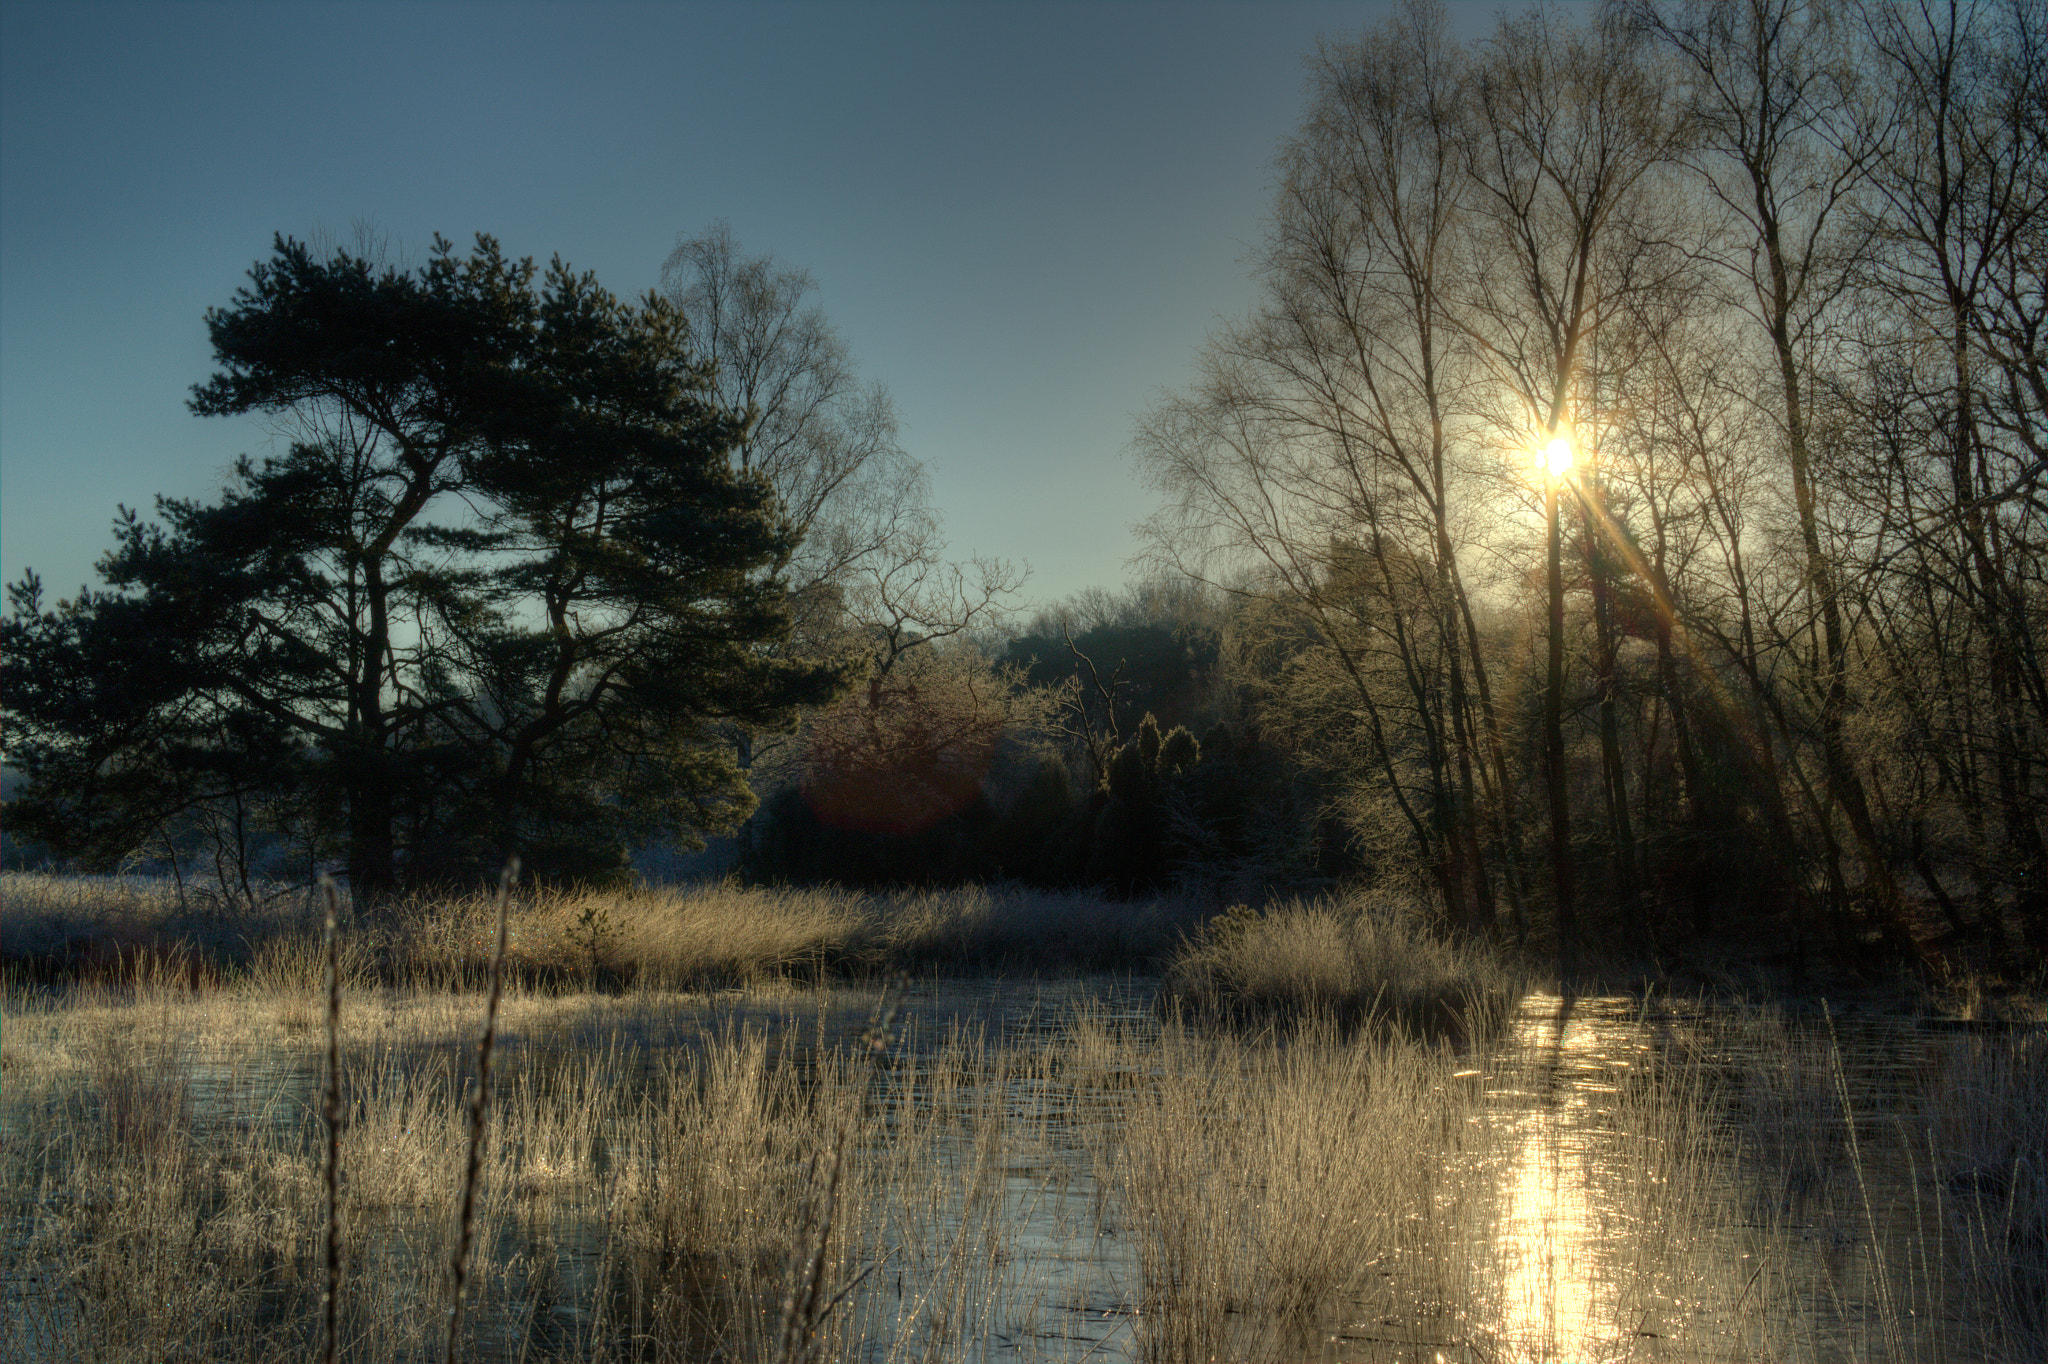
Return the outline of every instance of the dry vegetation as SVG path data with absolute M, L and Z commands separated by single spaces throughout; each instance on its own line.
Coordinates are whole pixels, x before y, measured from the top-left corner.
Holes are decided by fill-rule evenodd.
M 732 893 L 661 899 L 675 921 L 665 937 L 617 900 L 619 942 L 663 944 L 676 979 L 756 979 L 749 991 L 689 992 L 654 983 L 619 944 L 605 960 L 631 987 L 587 992 L 540 969 L 582 970 L 561 944 L 590 901 L 534 901 L 515 914 L 527 965 L 505 997 L 465 1319 L 467 1359 L 943 1359 L 1014 1350 L 1018 1357 L 1453 1359 L 2041 1358 L 2048 1274 L 2048 1044 L 2033 1030 L 1960 1034 L 1916 1087 L 1866 1093 L 1825 1023 L 1750 1009 L 1714 1032 L 1677 1010 L 1620 1021 L 1564 1075 L 1534 1012 L 1466 1047 L 1346 1024 L 1339 991 L 1383 952 L 1377 1000 L 1443 998 L 1455 959 L 1425 955 L 1404 975 L 1385 906 L 1302 904 L 1218 927 L 1181 957 L 1178 980 L 1221 979 L 1278 1007 L 1289 1028 L 1212 1029 L 1194 1012 L 1152 1020 L 1080 1011 L 1047 1038 L 994 1039 L 889 1015 L 886 985 L 778 983 L 771 975 L 847 942 L 873 900 Z M 209 989 L 153 956 L 119 980 L 8 987 L 0 1063 L 0 1359 L 213 1361 L 319 1357 L 325 1134 L 318 1115 L 324 1003 L 314 943 L 277 934 Z M 468 961 L 423 931 L 401 976 L 361 944 L 343 962 L 340 1358 L 439 1358 L 479 994 L 462 987 Z M 1004 898 L 983 895 L 896 928 L 907 940 L 992 940 Z M 727 923 L 728 956 L 713 958 L 683 928 L 704 905 L 789 907 L 770 924 Z M 1502 979 L 1469 966 L 1462 989 L 1482 1000 Z M 473 906 L 447 906 L 446 941 L 460 942 Z M 1277 985 L 1288 964 L 1323 984 Z
M 1412 906 L 1385 897 L 1354 896 L 1288 903 L 1257 911 L 1242 905 L 1209 920 L 1200 934 L 1173 955 L 1165 971 L 1166 994 L 1196 1016 L 1258 1026 L 1304 1019 L 1333 1020 L 1346 1031 L 1382 1021 L 1412 1036 L 1464 1042 L 1490 1034 L 1525 991 L 1526 980 L 1491 951 L 1425 934 L 1419 929 Z
M 1142 968 L 1158 962 L 1201 923 L 1200 911 L 1174 901 L 1113 902 L 1091 892 L 972 887 L 933 892 L 856 893 L 827 888 L 757 888 L 718 882 L 707 886 L 610 892 L 523 892 L 512 901 L 506 967 L 515 982 L 550 987 L 721 989 L 777 978 L 1016 967 L 1093 970 Z M 140 967 L 219 983 L 251 976 L 274 983 L 318 980 L 320 915 L 304 892 L 277 895 L 260 906 L 180 895 L 161 878 L 80 878 L 13 872 L 0 874 L 0 960 L 28 979 L 124 981 Z M 479 894 L 415 899 L 344 924 L 354 973 L 387 985 L 477 983 L 488 966 L 494 901 Z

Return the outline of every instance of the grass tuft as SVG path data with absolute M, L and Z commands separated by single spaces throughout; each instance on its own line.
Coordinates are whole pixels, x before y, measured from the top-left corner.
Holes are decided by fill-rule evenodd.
M 1194 1017 L 1250 1028 L 1332 1024 L 1344 1034 L 1383 1024 L 1409 1037 L 1465 1045 L 1492 1034 L 1527 986 L 1521 975 L 1483 947 L 1450 943 L 1424 930 L 1419 912 L 1402 901 L 1354 895 L 1280 904 L 1260 912 L 1241 905 L 1211 919 L 1165 966 L 1164 998 Z

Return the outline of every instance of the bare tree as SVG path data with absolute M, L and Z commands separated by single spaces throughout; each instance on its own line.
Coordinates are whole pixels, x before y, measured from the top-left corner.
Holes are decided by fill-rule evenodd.
M 1682 180 L 1694 127 L 1668 98 L 1668 57 L 1614 11 L 1577 28 L 1544 11 L 1504 20 L 1490 42 L 1465 50 L 1447 39 L 1440 8 L 1414 3 L 1355 43 L 1326 45 L 1315 60 L 1310 114 L 1280 157 L 1284 178 L 1261 268 L 1266 300 L 1250 318 L 1215 333 L 1194 387 L 1155 406 L 1140 427 L 1135 452 L 1170 504 L 1151 527 L 1159 561 L 1271 598 L 1275 609 L 1247 614 L 1298 642 L 1280 650 L 1302 700 L 1365 753 L 1456 922 L 1486 923 L 1496 874 L 1517 891 L 1517 772 L 1490 678 L 1498 664 L 1480 630 L 1466 576 L 1478 562 L 1482 596 L 1515 591 L 1531 494 L 1530 448 L 1559 433 L 1575 435 L 1580 465 L 1542 485 L 1566 504 L 1550 514 L 1542 734 L 1555 910 L 1568 959 L 1577 891 L 1565 712 L 1580 709 L 1565 661 L 1581 635 L 1567 607 L 1586 601 L 1587 715 L 1593 720 L 1616 889 L 1634 907 L 1646 878 L 1626 738 L 1633 727 L 1646 769 L 1661 725 L 1675 725 L 1688 790 L 1703 800 L 1691 694 L 1718 676 L 1683 626 L 1678 577 L 1715 548 L 1746 583 L 1750 504 L 1735 505 L 1732 455 L 1710 437 L 1701 394 L 1680 392 L 1695 342 L 1720 343 L 1681 321 L 1720 304 L 1703 286 L 1701 229 Z M 1660 711 L 1624 695 L 1622 651 L 1631 638 L 1655 644 Z M 1788 866 L 1789 815 L 1776 804 L 1771 826 Z M 1641 516 L 1651 534 L 1647 553 L 1629 524 Z
M 2037 338 L 2048 333 L 2048 32 L 2034 7 L 1913 2 L 1855 13 L 1805 0 L 1615 0 L 1580 26 L 1546 9 L 1509 16 L 1483 44 L 1450 43 L 1439 7 L 1413 2 L 1361 38 L 1317 52 L 1308 116 L 1285 148 L 1256 309 L 1211 334 L 1195 381 L 1142 418 L 1134 454 L 1167 503 L 1150 525 L 1154 561 L 1233 591 L 1235 628 L 1265 717 L 1352 779 L 1374 829 L 1399 828 L 1456 922 L 1485 923 L 1494 886 L 1517 887 L 1515 792 L 1533 785 L 1515 764 L 1541 754 L 1558 925 L 1569 972 L 1581 841 L 1601 846 L 1617 904 L 1643 909 L 1737 838 L 1759 853 L 1754 891 L 1808 923 L 1824 903 L 1845 944 L 1859 903 L 1896 955 L 1919 956 L 1893 865 L 1910 860 L 1958 929 L 1970 925 L 1933 866 L 1938 820 L 1968 824 L 1982 906 L 1996 876 L 2048 933 L 2047 696 L 2040 644 L 2048 595 L 2048 388 Z M 1519 467 L 1533 445 L 1570 433 L 1578 465 L 1546 483 Z M 1518 638 L 1480 628 L 1531 598 L 1545 596 Z M 1582 815 L 1596 746 L 1605 838 Z M 1543 688 L 1541 710 L 1495 684 L 1521 675 Z M 1689 886 L 1695 927 L 1714 921 L 1710 886 Z M 1550 546 L 1539 561 L 1526 534 L 1541 506 Z
M 1825 800 L 1814 822 L 1839 905 L 1844 898 L 1837 816 L 1879 927 L 1896 950 L 1914 951 L 1891 861 L 1904 849 L 1957 928 L 1967 927 L 1927 859 L 1924 822 L 1936 792 L 1948 791 L 1970 832 L 1982 920 L 1994 929 L 1989 885 L 2011 866 L 2024 917 L 2048 932 L 2048 848 L 2038 816 L 2043 724 L 2038 615 L 2027 604 L 2041 554 L 2040 491 L 2048 469 L 2041 417 L 2048 390 L 2036 341 L 2045 320 L 2041 246 L 2048 222 L 2048 37 L 2036 6 L 1946 4 L 1931 0 L 1852 11 L 1798 0 L 1713 4 L 1631 0 L 1615 8 L 1680 61 L 1701 135 L 1689 164 L 1722 216 L 1716 262 L 1774 372 L 1758 408 L 1770 416 L 1790 481 L 1800 558 L 1797 609 L 1777 615 L 1779 675 L 1809 680 Z M 1877 716 L 1888 699 L 1951 739 L 1904 769 Z M 1778 706 L 1795 777 L 1801 713 L 1758 691 L 1759 704 Z M 1983 816 L 1998 809 L 2006 851 L 1993 854 Z
M 1268 243 L 1259 260 L 1266 301 L 1251 317 L 1213 337 L 1193 391 L 1158 403 L 1141 424 L 1135 450 L 1149 477 L 1172 501 L 1150 528 L 1158 562 L 1284 602 L 1284 610 L 1246 615 L 1307 636 L 1329 667 L 1300 674 L 1341 681 L 1357 736 L 1456 925 L 1483 928 L 1496 912 L 1486 844 L 1507 861 L 1514 895 L 1512 818 L 1500 732 L 1460 566 L 1473 456 L 1463 388 L 1476 373 L 1468 330 L 1447 314 L 1447 278 L 1472 192 L 1462 140 L 1468 55 L 1449 38 L 1440 7 L 1416 3 L 1353 43 L 1324 45 L 1313 61 L 1311 111 L 1280 157 L 1283 178 Z
M 1867 271 L 1874 315 L 1854 429 L 1875 456 L 1864 469 L 1863 508 L 1879 529 L 1867 540 L 1866 561 L 1886 602 L 1892 676 L 1953 744 L 1943 780 L 1961 790 L 1968 818 L 1995 809 L 2002 829 L 2002 852 L 1990 856 L 1981 822 L 1973 827 L 1981 917 L 1995 930 L 1988 887 L 2005 880 L 2030 931 L 2048 941 L 2048 845 L 2041 814 L 2048 777 L 2048 687 L 2043 678 L 2040 607 L 2048 542 L 2048 363 L 2038 342 L 2048 322 L 2048 31 L 2037 6 L 1940 4 L 1924 0 L 1870 15 L 1870 68 L 1899 117 L 1872 164 L 1873 205 L 1865 229 L 1876 242 Z M 1922 876 L 1941 894 L 1923 859 Z
M 949 560 L 926 469 L 900 446 L 893 403 L 884 387 L 858 379 L 848 347 L 813 300 L 817 284 L 809 272 L 743 250 L 728 224 L 721 221 L 702 234 L 680 240 L 663 268 L 663 289 L 686 321 L 694 352 L 713 366 L 715 391 L 724 407 L 747 418 L 733 458 L 771 484 L 803 538 L 784 572 L 798 605 L 799 632 L 792 646 L 816 653 L 858 657 L 865 665 L 870 689 L 853 693 L 879 699 L 889 692 L 883 684 L 907 652 L 987 625 L 1004 611 L 1026 574 L 1007 562 L 976 555 L 963 563 Z M 744 761 L 753 766 L 772 736 L 738 735 Z
M 1546 9 L 1503 20 L 1475 73 L 1474 128 L 1467 144 L 1481 222 L 1468 239 L 1469 317 L 1504 403 L 1497 419 L 1510 447 L 1565 439 L 1577 447 L 1578 465 L 1568 477 L 1585 520 L 1585 549 L 1596 624 L 1596 676 L 1605 798 L 1624 900 L 1636 900 L 1636 860 L 1614 701 L 1613 578 L 1600 467 L 1592 460 L 1608 410 L 1598 387 L 1597 349 L 1604 331 L 1637 295 L 1662 289 L 1684 270 L 1683 254 L 1669 247 L 1682 225 L 1654 189 L 1685 131 L 1665 98 L 1654 57 L 1628 27 L 1604 16 L 1583 27 L 1565 27 Z M 1562 727 L 1564 630 L 1559 498 L 1567 476 L 1555 469 L 1545 482 L 1549 624 L 1543 729 L 1553 877 L 1563 962 L 1569 974 L 1576 913 L 1568 775 Z
M 663 291 L 686 319 L 694 353 L 715 367 L 714 390 L 726 409 L 749 416 L 734 454 L 741 467 L 766 477 L 802 536 L 807 578 L 821 581 L 873 549 L 892 527 L 877 523 L 908 501 L 923 502 L 922 470 L 900 448 L 893 402 L 882 384 L 860 382 L 845 343 L 812 299 L 818 285 L 810 273 L 764 256 L 747 256 L 724 221 L 700 235 L 680 240 L 663 267 Z

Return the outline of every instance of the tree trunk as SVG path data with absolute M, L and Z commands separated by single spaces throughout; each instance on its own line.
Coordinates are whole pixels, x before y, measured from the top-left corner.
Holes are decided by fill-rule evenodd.
M 1626 775 L 1621 752 L 1615 690 L 1617 641 L 1613 617 L 1608 567 L 1601 540 L 1606 517 L 1604 494 L 1596 473 L 1587 478 L 1584 492 L 1591 513 L 1586 517 L 1585 534 L 1588 571 L 1594 606 L 1596 634 L 1596 675 L 1604 789 L 1614 851 L 1619 896 L 1627 918 L 1639 929 L 1641 925 L 1640 883 L 1633 825 L 1628 803 Z
M 1545 510 L 1548 535 L 1547 564 L 1549 623 L 1544 718 L 1545 768 L 1550 820 L 1552 864 L 1561 987 L 1567 998 L 1573 994 L 1577 962 L 1577 931 L 1568 782 L 1562 733 L 1563 652 L 1564 617 L 1562 595 L 1561 538 L 1558 478 L 1553 476 L 1546 481 Z
M 358 911 L 380 906 L 397 892 L 395 821 L 396 813 L 383 679 L 390 646 L 388 587 L 382 576 L 383 552 L 397 531 L 389 527 L 384 537 L 362 557 L 362 600 L 368 611 L 368 623 L 361 637 L 351 719 L 343 755 L 348 811 L 350 894 Z
M 374 777 L 352 783 L 348 798 L 348 874 L 352 899 L 358 911 L 377 907 L 393 897 L 397 889 L 394 825 L 395 811 L 387 783 Z

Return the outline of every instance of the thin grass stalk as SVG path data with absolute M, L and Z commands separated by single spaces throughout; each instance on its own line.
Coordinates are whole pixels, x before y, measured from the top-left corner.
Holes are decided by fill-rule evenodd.
M 828 1300 L 823 1299 L 828 1263 L 829 1243 L 834 1224 L 843 1167 L 843 1152 L 853 1137 L 849 1126 L 841 1129 L 829 1147 L 811 1160 L 805 1182 L 818 1188 L 821 1162 L 823 1167 L 822 1185 L 810 1222 L 812 1242 L 797 1279 L 793 1281 L 782 1303 L 776 1364 L 805 1364 L 819 1356 L 822 1328 L 829 1317 L 875 1269 L 875 1262 L 864 1266 Z M 873 1060 L 891 1048 L 898 1005 L 892 996 L 902 983 L 899 976 L 885 985 L 862 1037 L 863 1091 L 873 1084 Z
M 320 885 L 325 902 L 326 1024 L 326 1075 L 323 1090 L 323 1115 L 326 1141 L 324 1168 L 326 1206 L 322 1343 L 322 1364 L 336 1364 L 338 1357 L 338 1308 L 340 1273 L 339 1177 L 340 1171 L 339 1130 L 341 1117 L 340 1070 L 340 984 L 338 938 L 338 891 L 332 879 L 323 875 Z
M 458 1364 L 463 1301 L 474 1221 L 476 1192 L 481 1180 L 482 1151 L 490 1094 L 491 1064 L 495 1038 L 495 1021 L 501 993 L 503 964 L 507 946 L 509 897 L 520 867 L 517 856 L 509 858 L 501 876 L 496 903 L 495 928 L 483 1024 L 478 1046 L 478 1071 L 471 1101 L 467 1154 L 459 1206 L 456 1243 L 451 1256 L 452 1284 L 445 1358 L 449 1364 Z
M 1841 1046 L 1834 1028 L 1832 1013 L 1823 1000 L 1823 1017 L 1828 1031 L 1831 1077 L 1843 1115 L 1853 1176 L 1864 1219 L 1868 1248 L 1867 1254 L 1873 1270 L 1881 1326 L 1888 1358 L 1895 1360 L 1905 1358 L 1898 1311 L 1880 1229 L 1871 1200 L 1856 1117 L 1843 1063 Z
M 825 1168 L 812 1226 L 813 1241 L 798 1278 L 791 1284 L 782 1307 L 777 1364 L 801 1364 L 813 1357 L 817 1332 L 828 1310 L 819 1310 L 827 1269 L 828 1246 L 833 1226 L 842 1167 L 840 1147 L 843 1139 L 835 1140 L 822 1157 Z M 805 1182 L 818 1185 L 820 1158 L 814 1156 Z

